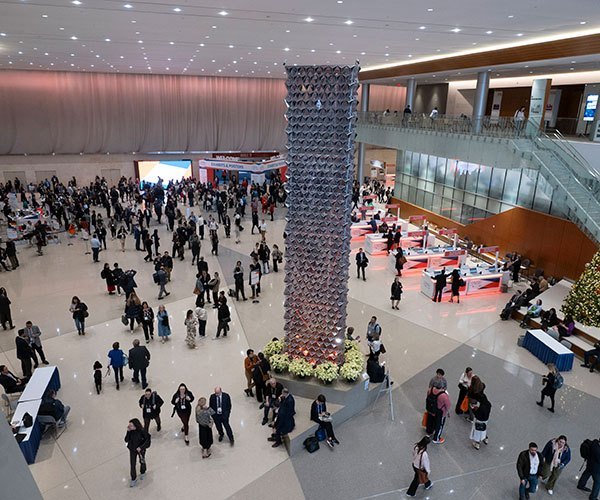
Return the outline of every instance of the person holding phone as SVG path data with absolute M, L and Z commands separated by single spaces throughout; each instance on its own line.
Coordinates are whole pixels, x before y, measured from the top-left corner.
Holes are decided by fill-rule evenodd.
M 140 463 L 140 479 L 143 480 L 145 476 L 147 468 L 145 456 L 147 448 L 150 448 L 151 439 L 149 433 L 143 429 L 141 422 L 136 418 L 129 420 L 127 428 L 127 432 L 124 440 L 127 444 L 130 456 L 130 472 L 131 478 L 130 487 L 134 487 L 137 483 L 137 464 L 138 458 Z
M 181 383 L 178 388 L 177 392 L 173 396 L 170 403 L 174 406 L 172 416 L 177 413 L 182 423 L 181 433 L 182 431 L 184 434 L 184 440 L 187 446 L 189 446 L 189 420 L 192 409 L 191 403 L 194 399 L 194 395 L 189 391 L 184 383 Z

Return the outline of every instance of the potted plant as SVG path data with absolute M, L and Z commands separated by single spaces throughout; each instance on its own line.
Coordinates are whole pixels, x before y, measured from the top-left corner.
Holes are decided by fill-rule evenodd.
M 303 358 L 294 358 L 289 364 L 288 371 L 299 378 L 303 379 L 310 376 L 314 374 L 314 369 L 312 365 L 308 361 Z
M 353 350 L 361 352 L 360 351 L 360 350 L 358 342 L 354 340 L 345 340 L 345 351 L 347 352 Z
M 290 362 L 290 356 L 284 352 L 280 354 L 275 354 L 269 357 L 269 361 L 272 369 L 277 373 L 281 373 L 288 369 Z
M 283 348 L 284 344 L 283 340 L 273 340 L 268 342 L 263 349 L 263 352 L 266 357 L 270 359 L 273 355 L 282 353 Z
M 318 364 L 314 371 L 316 378 L 322 382 L 326 384 L 330 384 L 338 378 L 339 368 L 337 365 L 329 361 Z
M 341 366 L 339 373 L 341 378 L 349 382 L 356 382 L 363 372 L 364 368 L 363 362 L 362 358 L 358 359 L 354 359 L 348 360 Z

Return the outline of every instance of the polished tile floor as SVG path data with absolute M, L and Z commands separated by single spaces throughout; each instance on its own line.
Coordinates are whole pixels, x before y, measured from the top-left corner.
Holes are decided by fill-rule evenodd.
M 32 471 L 45 499 L 99 499 L 143 496 L 148 500 L 174 495 L 188 499 L 205 493 L 215 499 L 291 498 L 401 498 L 410 480 L 410 448 L 423 435 L 419 424 L 426 384 L 437 365 L 447 370 L 451 394 L 455 396 L 456 381 L 465 365 L 471 365 L 487 384 L 493 407 L 490 445 L 478 452 L 469 447 L 467 423 L 455 417 L 449 422 L 446 445 L 431 449 L 435 487 L 422 498 L 516 498 L 515 456 L 533 439 L 541 445 L 559 433 L 566 433 L 574 447 L 594 430 L 588 415 L 597 413 L 600 391 L 597 376 L 577 367 L 566 376 L 555 415 L 533 405 L 545 366 L 515 343 L 521 331 L 514 322 L 499 322 L 498 314 L 508 297 L 500 294 L 464 298 L 460 304 L 435 304 L 419 293 L 419 274 L 410 274 L 403 278 L 405 292 L 398 312 L 391 309 L 388 297 L 393 274 L 393 260 L 384 256 L 372 257 L 365 282 L 356 279 L 353 265 L 350 271 L 348 321 L 363 338 L 368 320 L 374 314 L 382 326 L 388 364 L 396 384 L 393 395 L 397 421 L 389 422 L 387 399 L 341 426 L 336 430 L 342 444 L 332 452 L 326 448 L 313 455 L 302 453 L 290 460 L 282 449 L 271 449 L 255 403 L 244 396 L 243 356 L 249 345 L 258 351 L 272 336 L 283 336 L 283 272 L 264 275 L 260 303 L 230 301 L 233 317 L 231 335 L 225 340 L 203 340 L 195 351 L 185 347 L 183 319 L 186 310 L 193 307 L 194 274 L 189 251 L 184 262 L 176 261 L 169 297 L 163 301 L 172 318 L 173 336 L 168 344 L 150 343 L 149 385 L 168 401 L 180 382 L 185 382 L 197 397 L 209 395 L 215 385 L 221 385 L 233 398 L 232 422 L 237 444 L 215 443 L 212 459 L 202 460 L 194 424 L 191 435 L 192 445 L 185 448 L 177 419 L 171 420 L 168 402 L 163 411 L 163 431 L 153 434 L 153 444 L 148 454 L 149 473 L 136 489 L 128 489 L 128 457 L 123 441 L 127 420 L 140 414 L 136 403 L 142 391 L 128 379 L 118 393 L 110 377 L 104 379 L 104 392 L 98 397 L 93 390 L 92 365 L 97 358 L 105 364 L 106 354 L 115 340 L 128 349 L 134 337 L 144 339 L 140 328 L 132 334 L 120 322 L 124 299 L 107 295 L 100 273 L 101 264 L 93 264 L 81 241 L 68 241 L 63 235 L 61 244 L 47 246 L 43 256 L 37 257 L 33 248 L 20 247 L 22 265 L 17 271 L 0 275 L 13 303 L 13 319 L 19 328 L 29 319 L 40 326 L 48 359 L 59 366 L 63 383 L 59 398 L 72 406 L 69 426 L 59 439 L 45 438 Z M 99 259 L 137 270 L 138 295 L 156 308 L 159 303 L 151 269 L 129 239 L 123 254 L 111 240 Z M 208 242 L 203 244 L 202 255 L 231 287 L 234 261 L 242 260 L 247 271 L 248 256 L 259 236 L 251 235 L 248 221 L 240 244 L 222 236 L 219 257 L 211 256 Z M 77 336 L 68 308 L 72 295 L 77 295 L 91 307 L 86 337 Z M 573 488 L 580 461 L 575 457 L 556 487 L 554 498 L 586 498 Z M 14 332 L 0 332 L 0 361 L 21 372 L 14 350 Z M 284 219 L 282 213 L 269 225 L 268 240 L 283 248 Z M 170 234 L 160 227 L 162 250 L 170 250 Z M 209 309 L 208 335 L 216 331 L 216 313 Z M 352 242 L 353 251 L 362 243 Z

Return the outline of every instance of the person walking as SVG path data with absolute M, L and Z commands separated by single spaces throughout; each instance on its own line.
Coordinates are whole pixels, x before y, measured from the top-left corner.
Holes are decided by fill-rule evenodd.
M 427 451 L 427 447 L 430 442 L 429 437 L 425 436 L 419 442 L 414 445 L 412 455 L 412 467 L 414 474 L 413 479 L 406 493 L 407 496 L 414 497 L 416 493 L 417 489 L 420 484 L 424 485 L 425 490 L 429 490 L 433 485 L 432 481 L 428 478 L 431 471 L 430 460 Z
M 208 284 L 208 288 L 212 294 L 213 302 L 213 308 L 218 308 L 218 299 L 221 281 L 219 274 L 216 270 L 213 274 L 212 279 L 209 280 Z
M 480 449 L 480 443 L 488 444 L 487 428 L 492 405 L 484 394 L 479 401 L 471 400 L 470 403 L 470 408 L 473 415 L 472 428 L 471 426 L 470 438 L 473 447 L 478 450 Z
M 245 295 L 244 284 L 244 275 L 243 268 L 241 263 L 242 262 L 238 260 L 234 269 L 233 274 L 235 286 L 235 291 L 236 301 L 240 301 L 240 293 L 245 302 L 247 299 Z
M 116 384 L 116 389 L 119 390 L 120 388 L 120 382 L 124 382 L 123 368 L 126 363 L 126 357 L 124 353 L 120 348 L 119 342 L 114 342 L 112 346 L 112 350 L 108 352 L 109 363 L 108 368 L 112 367 L 114 372 Z
M 184 321 L 184 324 L 186 328 L 186 339 L 185 339 L 187 346 L 191 349 L 197 349 L 195 338 L 197 334 L 198 320 L 194 313 L 192 309 L 186 311 L 186 317 Z
M 538 445 L 534 442 L 530 442 L 527 450 L 523 451 L 519 454 L 516 467 L 519 478 L 519 500 L 526 500 L 530 498 L 530 494 L 536 492 L 538 483 L 538 478 L 542 475 L 542 471 L 544 464 L 544 459 L 542 455 L 538 450 Z
M 198 321 L 198 334 L 200 338 L 204 338 L 206 334 L 207 316 L 207 311 L 203 306 L 203 302 L 195 308 L 195 314 Z
M 166 342 L 171 333 L 169 322 L 169 315 L 164 305 L 160 305 L 158 309 L 157 318 L 158 334 L 161 339 L 162 343 Z
M 109 295 L 115 295 L 115 282 L 113 272 L 110 267 L 109 263 L 105 263 L 102 270 L 100 275 L 102 279 L 106 281 L 107 290 Z
M 194 399 L 193 394 L 187 388 L 185 384 L 181 383 L 178 388 L 177 392 L 172 396 L 171 403 L 174 406 L 173 413 L 177 413 L 182 423 L 181 433 L 182 431 L 184 434 L 184 440 L 186 445 L 189 445 L 189 420 L 191 413 L 191 403 Z
M 6 324 L 9 323 L 9 329 L 14 329 L 15 327 L 12 320 L 11 310 L 10 306 L 11 302 L 7 295 L 6 289 L 2 287 L 0 290 L 0 322 L 4 330 L 8 330 Z
M 102 389 L 102 377 L 103 379 L 102 370 L 102 365 L 99 361 L 95 361 L 93 368 L 94 383 L 96 391 L 98 395 L 101 393 Z
M 445 271 L 445 267 L 442 267 L 441 272 L 435 275 L 435 287 L 434 296 L 432 300 L 435 302 L 441 302 L 442 295 L 445 288 L 447 284 L 447 275 Z
M 152 309 L 146 301 L 142 302 L 141 321 L 146 343 L 149 343 L 154 337 L 154 313 Z
M 20 266 L 17 256 L 17 252 L 15 242 L 12 240 L 8 240 L 6 243 L 6 255 L 10 260 L 12 271 Z
M 25 327 L 25 332 L 32 350 L 32 356 L 34 363 L 34 368 L 37 368 L 39 363 L 37 358 L 36 353 L 40 355 L 41 360 L 43 364 L 48 365 L 49 363 L 46 359 L 45 355 L 43 351 L 41 340 L 40 338 L 42 333 L 38 326 L 33 325 L 31 321 L 27 321 Z
M 166 291 L 165 286 L 168 280 L 168 276 L 164 266 L 162 264 L 160 268 L 154 275 L 155 282 L 159 287 L 158 301 L 164 297 L 170 295 L 170 292 Z
M 310 419 L 318 424 L 325 432 L 327 437 L 326 441 L 329 447 L 333 448 L 335 444 L 340 444 L 335 435 L 333 428 L 332 419 L 330 413 L 327 412 L 326 399 L 324 395 L 321 393 L 311 405 L 310 415 Z
M 463 278 L 461 278 L 459 270 L 455 268 L 451 274 L 451 297 L 449 302 L 454 302 L 454 297 L 456 297 L 457 303 L 460 303 L 460 287 L 465 285 Z
M 125 304 L 124 314 L 129 321 L 130 331 L 133 332 L 136 321 L 138 325 L 142 323 L 142 311 L 143 311 L 141 302 L 135 291 L 132 291 L 126 301 Z
M 544 447 L 542 453 L 544 460 L 543 476 L 546 481 L 546 488 L 549 495 L 553 495 L 556 482 L 561 474 L 563 469 L 567 466 L 571 459 L 571 453 L 570 448 L 567 443 L 567 437 L 562 435 L 557 438 L 549 440 Z
M 218 434 L 218 441 L 222 442 L 225 432 L 231 445 L 234 446 L 234 436 L 229 421 L 232 407 L 230 395 L 222 391 L 221 387 L 217 386 L 214 390 L 209 399 L 209 406 L 214 411 L 213 418 Z
M 148 432 L 144 430 L 139 419 L 135 418 L 130 420 L 127 428 L 127 432 L 124 440 L 127 444 L 130 456 L 130 474 L 131 478 L 130 487 L 134 487 L 137 483 L 137 464 L 138 458 L 140 463 L 140 479 L 143 480 L 147 471 L 146 456 L 146 451 L 150 446 L 151 438 Z
M 366 281 L 365 270 L 368 265 L 369 260 L 364 252 L 362 247 L 359 249 L 355 259 L 356 260 L 357 274 L 357 278 L 360 279 L 361 272 L 363 281 Z
M 211 455 L 210 449 L 213 443 L 213 437 L 212 426 L 214 421 L 213 417 L 215 413 L 213 409 L 207 406 L 207 402 L 206 398 L 202 397 L 198 399 L 198 401 L 195 412 L 196 418 L 196 422 L 198 423 L 199 431 L 199 442 L 202 449 L 202 458 L 209 458 Z
M 403 250 L 398 239 L 396 252 L 395 257 L 395 268 L 397 276 L 401 277 L 403 268 L 406 261 Z M 402 235 L 398 230 L 395 235 Z M 395 238 L 394 242 L 397 239 Z
M 295 401 L 287 388 L 284 388 L 280 398 L 279 408 L 274 426 L 274 433 L 267 440 L 273 442 L 272 448 L 279 447 L 282 443 L 283 436 L 284 436 L 292 432 L 295 427 L 295 421 L 294 417 L 295 413 Z
M 220 302 L 218 306 L 218 327 L 214 339 L 218 339 L 222 330 L 223 334 L 223 337 L 227 337 L 227 333 L 229 329 L 229 324 L 231 320 L 231 315 L 229 307 L 226 303 Z
M 276 272 L 279 270 L 278 265 L 282 264 L 283 260 L 283 254 L 278 245 L 277 244 L 273 244 L 273 248 L 271 253 L 272 257 L 273 265 L 273 271 Z
M 146 347 L 140 345 L 139 339 L 135 339 L 133 342 L 133 346 L 129 351 L 129 368 L 133 370 L 133 374 L 132 381 L 135 383 L 140 383 L 140 376 L 142 387 L 144 390 L 148 385 L 146 376 L 147 368 L 149 365 L 151 357 L 150 353 Z
M 161 432 L 161 423 L 160 414 L 161 408 L 164 403 L 163 399 L 154 391 L 149 388 L 146 388 L 143 395 L 140 398 L 138 404 L 142 411 L 142 415 L 144 423 L 144 430 L 148 433 L 151 420 L 155 420 L 157 427 L 157 432 Z
M 88 308 L 86 304 L 80 301 L 80 299 L 76 296 L 74 296 L 70 305 L 69 310 L 72 314 L 73 319 L 79 335 L 85 335 L 85 318 L 89 316 Z
M 391 294 L 390 298 L 393 309 L 399 310 L 399 305 L 403 291 L 403 287 L 400 281 L 398 276 L 396 276 L 391 286 Z
M 551 402 L 551 407 L 547 410 L 553 413 L 555 412 L 555 393 L 562 385 L 562 377 L 552 362 L 548 364 L 549 373 L 541 379 L 544 385 L 544 387 L 541 392 L 541 400 L 535 403 L 542 408 L 545 397 L 548 396 Z
M 20 360 L 21 364 L 23 378 L 29 379 L 32 375 L 32 360 L 34 356 L 34 352 L 30 345 L 29 338 L 24 329 L 20 329 L 15 339 L 16 349 L 16 357 Z
M 591 440 L 585 440 L 582 444 L 581 448 L 584 448 L 584 453 L 582 453 L 582 458 L 584 458 L 586 466 L 577 484 L 577 488 L 583 491 L 590 492 L 589 500 L 598 500 L 600 492 L 600 440 L 596 439 Z M 591 489 L 586 486 L 591 475 L 593 482 Z M 588 445 L 584 447 L 585 443 Z
M 125 252 L 125 246 L 126 240 L 128 233 L 127 229 L 122 225 L 118 228 L 117 235 L 117 239 L 118 239 L 120 243 L 120 247 L 122 252 Z
M 101 243 L 99 239 L 98 238 L 97 234 L 94 233 L 90 241 L 90 245 L 92 252 L 93 262 L 98 264 L 99 260 L 99 254 L 101 250 Z
M 455 413 L 458 415 L 465 413 L 461 407 L 465 398 L 467 395 L 469 388 L 471 384 L 471 380 L 473 376 L 473 371 L 471 367 L 467 367 L 461 376 L 458 383 L 459 393 L 456 403 L 455 409 Z

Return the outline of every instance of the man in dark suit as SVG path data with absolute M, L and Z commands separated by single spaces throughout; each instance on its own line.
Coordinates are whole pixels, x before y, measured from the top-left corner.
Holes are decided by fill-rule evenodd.
M 214 392 L 210 397 L 209 402 L 210 408 L 215 412 L 212 417 L 219 435 L 218 439 L 220 443 L 224 436 L 224 427 L 231 445 L 234 445 L 234 436 L 229 421 L 232 406 L 230 396 L 222 391 L 221 387 L 215 387 Z
M 295 421 L 294 417 L 295 413 L 295 402 L 293 397 L 287 388 L 284 388 L 280 399 L 279 409 L 275 423 L 275 431 L 268 440 L 274 442 L 272 446 L 274 448 L 281 445 L 283 436 L 291 432 L 295 426 Z
M 9 371 L 7 366 L 3 365 L 0 365 L 0 383 L 4 388 L 5 392 L 8 394 L 14 393 L 21 392 L 25 389 L 27 381 L 26 379 L 21 379 L 17 377 L 11 372 Z
M 443 291 L 447 284 L 447 275 L 445 271 L 445 267 L 443 267 L 441 272 L 435 276 L 435 289 L 433 301 L 441 302 L 442 295 Z
M 28 337 L 24 329 L 20 329 L 18 335 L 15 340 L 16 346 L 16 353 L 17 357 L 21 362 L 23 377 L 27 379 L 31 377 L 32 373 L 32 365 L 33 351 L 30 345 Z
M 589 456 L 586 459 L 586 467 L 579 480 L 577 486 L 578 489 L 583 491 L 590 492 L 589 500 L 596 500 L 599 498 L 600 490 L 600 441 L 595 438 L 592 442 Z M 591 475 L 593 481 L 591 489 L 586 486 Z
M 151 356 L 149 351 L 145 346 L 141 346 L 138 338 L 133 341 L 133 348 L 129 350 L 129 368 L 133 370 L 133 375 L 132 380 L 136 383 L 140 382 L 139 377 L 141 374 L 141 381 L 143 390 L 147 387 L 146 370 L 149 365 L 149 363 Z
M 363 281 L 366 281 L 365 273 L 365 269 L 368 264 L 368 259 L 362 247 L 360 247 L 358 252 L 356 256 L 357 278 L 359 278 L 362 271 L 362 275 Z

